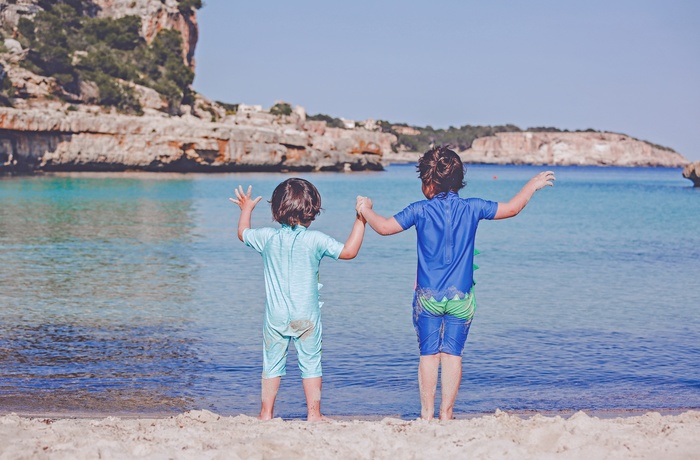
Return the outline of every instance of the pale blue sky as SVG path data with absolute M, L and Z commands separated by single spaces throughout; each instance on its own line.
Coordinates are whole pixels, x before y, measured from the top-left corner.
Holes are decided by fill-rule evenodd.
M 511 123 L 523 127 L 552 126 L 564 129 L 592 129 L 619 132 L 673 148 L 691 161 L 700 160 L 700 1 L 689 0 L 485 1 L 365 1 L 264 1 L 207 0 L 198 14 L 200 37 L 196 52 L 195 90 L 212 99 L 233 103 L 259 104 L 269 108 L 277 99 L 304 106 L 309 114 L 321 113 L 357 120 L 372 118 L 438 128 L 468 124 L 493 125 Z

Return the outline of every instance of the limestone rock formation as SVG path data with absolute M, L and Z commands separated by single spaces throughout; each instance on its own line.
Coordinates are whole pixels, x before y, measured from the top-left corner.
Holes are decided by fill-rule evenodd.
M 90 13 L 96 16 L 118 18 L 130 15 L 141 16 L 142 24 L 141 34 L 149 44 L 161 29 L 173 29 L 179 31 L 183 40 L 183 58 L 190 67 L 194 69 L 194 56 L 195 48 L 198 37 L 198 28 L 194 11 L 179 11 L 177 0 L 93 0 L 94 7 Z M 13 1 L 0 1 L 0 24 L 8 24 L 15 27 L 21 17 L 32 17 L 42 10 L 38 0 L 17 0 Z
M 197 94 L 192 105 L 183 105 L 176 111 L 184 116 L 168 116 L 168 101 L 153 89 L 124 81 L 120 83 L 132 87 L 145 116 L 127 116 L 94 104 L 99 100 L 99 88 L 91 81 L 81 81 L 79 94 L 68 94 L 53 77 L 37 75 L 19 64 L 28 54 L 16 40 L 8 39 L 0 58 L 0 75 L 11 88 L 12 107 L 0 108 L 0 172 L 19 172 L 69 170 L 102 170 L 115 171 L 129 169 L 167 171 L 314 170 L 349 170 L 382 169 L 381 157 L 397 139 L 393 135 L 362 129 L 347 130 L 327 127 L 325 122 L 306 121 L 303 109 L 297 107 L 291 115 L 275 115 L 262 111 L 241 111 L 235 115 L 228 115 L 224 107 Z M 195 11 L 191 8 L 182 8 L 179 0 L 92 0 L 88 15 L 115 18 L 132 15 L 141 17 L 141 35 L 150 43 L 161 29 L 176 29 L 184 39 L 183 61 L 194 69 L 194 51 L 198 35 Z M 0 1 L 0 24 L 13 28 L 21 17 L 32 17 L 42 10 L 38 0 L 19 0 L 8 2 Z
M 464 161 L 470 163 L 503 164 L 581 165 L 620 166 L 654 166 L 677 167 L 683 166 L 689 162 L 681 155 L 671 150 L 666 150 L 621 134 L 598 132 L 511 132 L 475 139 L 470 149 L 460 153 Z
M 155 112 L 140 117 L 106 113 L 99 107 L 82 106 L 77 110 L 45 105 L 37 108 L 0 108 L 0 172 L 63 171 L 96 171 L 146 170 L 151 171 L 307 171 L 382 170 L 381 156 L 397 139 L 392 135 L 378 132 L 326 128 L 323 122 L 306 123 L 297 114 L 276 117 L 266 113 L 229 116 L 218 122 L 206 121 L 193 116 L 171 117 Z
M 686 165 L 682 173 L 683 177 L 684 177 L 692 181 L 695 187 L 700 187 L 700 161 Z
M 140 16 L 142 20 L 142 27 L 141 34 L 149 44 L 161 29 L 172 29 L 177 31 L 181 34 L 183 41 L 183 51 L 185 62 L 194 69 L 194 56 L 195 48 L 198 38 L 198 28 L 194 11 L 182 12 L 178 9 L 177 0 L 92 0 L 97 7 L 97 17 L 105 17 L 118 18 L 130 15 Z

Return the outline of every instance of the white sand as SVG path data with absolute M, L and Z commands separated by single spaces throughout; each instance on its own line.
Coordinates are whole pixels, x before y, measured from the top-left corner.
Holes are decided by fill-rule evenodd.
M 276 420 L 263 423 L 247 416 L 223 417 L 207 411 L 191 411 L 174 417 L 153 419 L 123 419 L 112 417 L 101 419 L 51 419 L 22 417 L 12 414 L 0 417 L 0 459 L 32 458 L 85 459 L 143 458 L 156 459 L 179 458 L 190 459 L 275 459 L 279 458 L 330 459 L 368 458 L 389 459 L 434 458 L 442 460 L 455 458 L 578 459 L 623 459 L 634 458 L 667 460 L 700 458 L 700 411 L 663 416 L 658 413 L 619 418 L 597 418 L 579 412 L 568 418 L 537 415 L 525 418 L 498 411 L 493 415 L 447 422 L 408 421 L 390 418 L 379 421 L 339 420 L 316 423 Z

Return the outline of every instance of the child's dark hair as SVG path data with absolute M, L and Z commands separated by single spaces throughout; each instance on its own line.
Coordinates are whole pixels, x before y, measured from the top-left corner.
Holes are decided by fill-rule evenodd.
M 452 191 L 457 192 L 466 185 L 464 181 L 464 166 L 460 157 L 446 146 L 439 146 L 431 149 L 421 156 L 416 169 L 423 184 L 427 186 L 433 186 L 436 193 L 447 192 Z
M 271 204 L 273 219 L 282 224 L 286 224 L 293 227 L 300 224 L 308 224 L 312 222 L 321 211 L 321 198 L 319 193 L 315 186 L 306 180 L 298 178 L 290 178 L 279 184 L 275 189 L 272 195 Z

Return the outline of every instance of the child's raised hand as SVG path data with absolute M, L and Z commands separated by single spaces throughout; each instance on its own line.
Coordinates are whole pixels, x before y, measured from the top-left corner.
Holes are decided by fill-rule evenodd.
M 247 210 L 252 211 L 257 204 L 262 198 L 262 196 L 258 196 L 256 199 L 251 199 L 252 185 L 248 187 L 247 191 L 245 194 L 241 185 L 239 185 L 238 188 L 234 189 L 236 197 L 236 199 L 230 197 L 230 201 L 238 205 L 241 209 L 243 211 Z
M 539 190 L 546 186 L 553 186 L 553 183 L 556 179 L 553 171 L 544 171 L 541 172 L 530 180 L 530 183 L 535 187 L 535 191 Z

